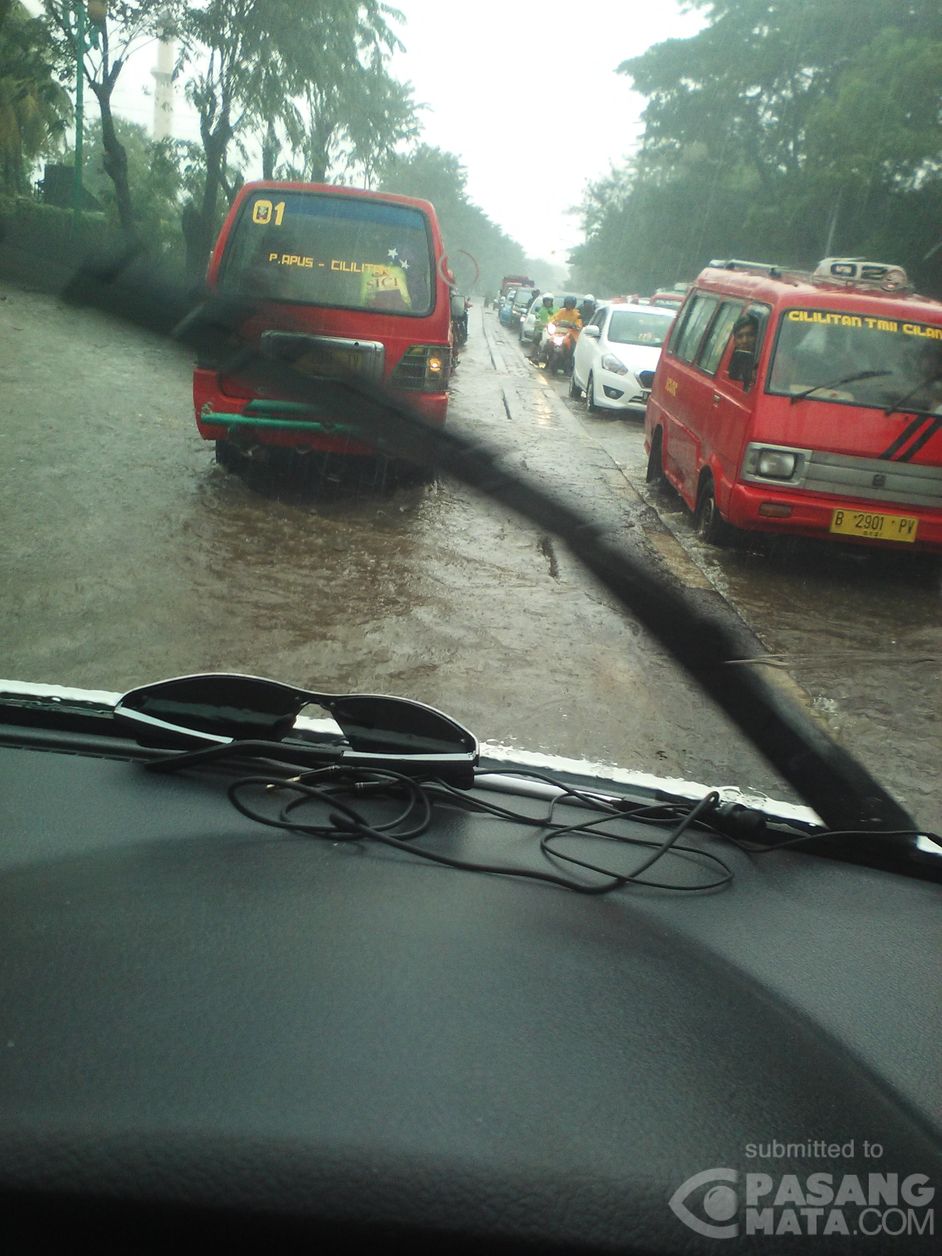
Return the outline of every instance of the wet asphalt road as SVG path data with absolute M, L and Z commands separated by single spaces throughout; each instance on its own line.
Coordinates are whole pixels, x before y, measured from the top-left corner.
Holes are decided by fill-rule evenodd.
M 0 392 L 4 396 L 2 672 L 8 678 L 113 690 L 188 671 L 238 669 L 328 690 L 377 690 L 419 697 L 455 715 L 488 741 L 718 785 L 736 784 L 786 798 L 795 797 L 651 641 L 549 536 L 451 481 L 385 488 L 368 483 L 288 483 L 235 475 L 218 466 L 194 429 L 188 354 L 97 315 L 68 309 L 54 298 L 0 282 Z M 942 828 L 942 807 L 936 787 L 942 686 L 939 572 L 935 566 L 811 546 L 753 547 L 730 555 L 707 550 L 696 541 L 685 513 L 668 494 L 652 497 L 644 485 L 640 421 L 597 418 L 526 362 L 513 335 L 477 307 L 454 381 L 449 420 L 506 449 L 507 462 L 562 490 L 696 599 L 754 632 L 753 649 L 815 709 L 823 721 L 929 827 Z

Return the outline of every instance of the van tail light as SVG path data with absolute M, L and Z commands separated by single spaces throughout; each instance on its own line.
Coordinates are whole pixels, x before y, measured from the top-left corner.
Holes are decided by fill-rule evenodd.
M 390 384 L 397 389 L 435 393 L 444 392 L 447 386 L 450 372 L 450 351 L 447 346 L 437 345 L 417 345 L 409 348 L 391 374 Z

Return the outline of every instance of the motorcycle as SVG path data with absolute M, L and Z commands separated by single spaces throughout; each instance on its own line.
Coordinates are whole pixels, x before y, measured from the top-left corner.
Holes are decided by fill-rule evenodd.
M 453 340 L 456 347 L 462 346 L 468 341 L 468 313 L 471 303 L 467 298 L 463 298 L 459 295 L 453 295 L 451 305 L 451 317 Z
M 561 369 L 567 374 L 571 372 L 575 345 L 580 329 L 570 324 L 549 322 L 544 332 L 540 354 L 547 372 L 555 374 Z

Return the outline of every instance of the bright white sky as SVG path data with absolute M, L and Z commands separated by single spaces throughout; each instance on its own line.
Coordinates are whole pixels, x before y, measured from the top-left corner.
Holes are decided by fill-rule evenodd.
M 639 135 L 643 99 L 631 91 L 628 78 L 614 72 L 620 62 L 665 39 L 692 35 L 703 23 L 702 13 L 683 11 L 683 0 L 467 0 L 390 0 L 406 17 L 399 33 L 407 51 L 394 57 L 391 73 L 412 83 L 416 101 L 429 107 L 422 111 L 423 141 L 457 154 L 467 170 L 469 197 L 532 256 L 563 264 L 568 250 L 582 239 L 579 216 L 568 212 L 580 202 L 586 183 L 604 175 L 634 149 Z M 150 127 L 153 117 L 151 68 L 156 54 L 146 47 L 128 64 L 115 97 L 116 111 Z M 197 126 L 177 92 L 173 132 L 180 137 L 198 139 Z M 571 108 L 552 107 L 569 100 Z
M 678 0 L 450 0 L 390 0 L 407 17 L 401 36 L 407 52 L 394 58 L 392 73 L 414 85 L 416 100 L 431 106 L 422 114 L 425 142 L 458 153 L 468 171 L 468 196 L 532 256 L 563 263 L 568 249 L 582 239 L 579 217 L 566 212 L 580 203 L 586 183 L 602 176 L 635 148 L 644 99 L 632 91 L 627 77 L 615 73 L 617 65 L 663 39 L 693 35 L 704 22 L 701 13 L 684 13 Z M 572 101 L 568 114 L 560 105 Z

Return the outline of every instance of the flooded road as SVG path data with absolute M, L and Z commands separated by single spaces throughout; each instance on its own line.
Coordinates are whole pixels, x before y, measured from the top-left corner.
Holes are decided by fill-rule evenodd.
M 653 489 L 645 483 L 646 459 L 643 448 L 643 421 L 587 414 L 584 403 L 567 398 L 568 387 L 560 381 L 554 386 L 595 439 L 606 448 L 640 498 L 656 510 L 660 522 L 722 597 L 741 615 L 761 644 L 756 665 L 786 673 L 798 684 L 827 729 L 936 832 L 942 820 L 942 803 L 935 766 L 942 752 L 942 562 L 935 559 L 868 548 L 820 544 L 796 538 L 754 538 L 729 551 L 706 545 L 697 538 L 690 513 L 670 489 Z M 660 551 L 664 543 L 654 533 L 649 538 Z
M 185 671 L 242 670 L 329 691 L 378 690 L 424 699 L 470 725 L 483 740 L 718 785 L 738 784 L 784 798 L 795 797 L 640 629 L 551 537 L 450 480 L 405 487 L 324 483 L 310 487 L 241 477 L 217 465 L 193 422 L 189 355 L 96 314 L 69 309 L 53 298 L 0 283 L 0 385 L 4 399 L 3 675 L 14 679 L 115 690 Z M 455 377 L 449 421 L 505 449 L 507 461 L 562 491 L 699 601 L 754 630 L 751 653 L 773 655 L 763 665 L 796 678 L 825 722 L 927 826 L 942 828 L 942 807 L 935 793 L 942 644 L 936 571 L 831 556 L 705 553 L 675 501 L 651 497 L 644 488 L 640 422 L 596 419 L 526 362 L 513 338 L 477 307 Z

